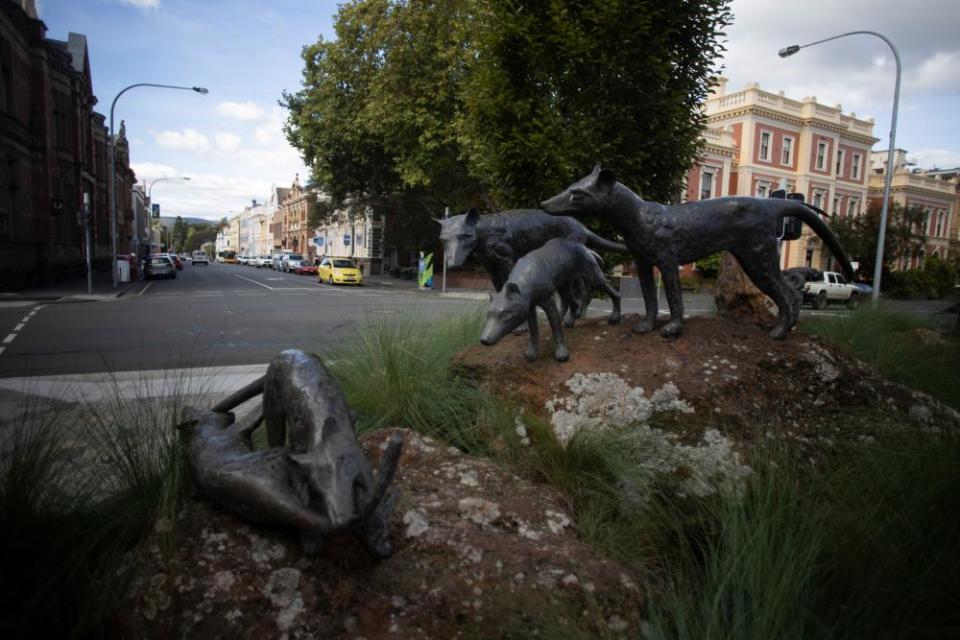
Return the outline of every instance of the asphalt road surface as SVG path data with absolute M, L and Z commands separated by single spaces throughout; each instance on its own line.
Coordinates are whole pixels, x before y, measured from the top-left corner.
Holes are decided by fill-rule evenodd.
M 317 284 L 315 276 L 302 276 L 236 265 L 187 265 L 174 279 L 149 281 L 138 284 L 121 297 L 106 302 L 30 303 L 13 301 L 0 303 L 0 378 L 73 373 L 109 372 L 264 363 L 283 349 L 294 348 L 324 352 L 372 318 L 411 315 L 426 319 L 480 306 L 480 302 L 381 286 L 334 286 Z
M 208 266 L 186 264 L 176 279 L 140 282 L 123 296 L 106 301 L 43 303 L 9 300 L 0 301 L 0 378 L 262 364 L 283 349 L 298 348 L 324 354 L 348 337 L 359 326 L 377 318 L 416 318 L 426 322 L 464 310 L 484 308 L 486 301 L 442 296 L 435 292 L 423 292 L 390 285 L 390 280 L 362 287 L 318 285 L 315 278 L 243 266 L 212 264 Z M 889 305 L 899 311 L 931 316 L 951 303 L 939 301 L 893 302 Z M 713 296 L 684 294 L 686 315 L 709 315 L 714 313 Z M 850 312 L 837 305 L 822 311 L 803 310 L 803 315 L 849 316 Z M 590 305 L 590 315 L 604 315 L 610 311 L 610 301 L 596 300 Z M 623 313 L 643 313 L 643 303 L 638 299 L 624 299 Z M 661 291 L 661 315 L 668 309 Z

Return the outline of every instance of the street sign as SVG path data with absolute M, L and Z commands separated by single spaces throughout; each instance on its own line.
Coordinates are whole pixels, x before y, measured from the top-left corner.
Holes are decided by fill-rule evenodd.
M 344 246 L 350 246 L 351 242 L 351 235 L 349 234 L 344 234 L 343 238 L 343 242 Z
M 153 203 L 151 206 L 152 213 L 152 217 L 157 218 L 161 217 L 160 216 L 160 207 L 159 203 Z
M 325 238 L 323 237 L 315 237 L 314 236 L 313 241 L 316 246 L 324 246 L 324 242 Z

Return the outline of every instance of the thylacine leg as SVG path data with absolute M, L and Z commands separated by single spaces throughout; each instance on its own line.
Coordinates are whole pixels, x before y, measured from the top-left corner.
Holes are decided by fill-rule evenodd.
M 658 308 L 657 293 L 653 273 L 653 266 L 645 261 L 636 260 L 636 265 L 645 307 L 645 318 L 639 324 L 634 327 L 633 331 L 637 333 L 645 333 L 650 331 L 655 327 L 658 313 Z
M 562 320 L 551 296 L 537 303 L 544 310 L 550 324 L 555 344 L 554 358 L 559 362 L 563 362 L 569 360 L 569 353 L 564 343 L 563 326 Z
M 528 346 L 524 354 L 525 359 L 531 362 L 536 360 L 539 352 L 538 347 L 538 323 L 535 305 L 531 309 L 528 314 L 527 324 L 529 332 L 529 341 Z
M 575 285 L 575 281 L 569 283 L 559 290 L 558 294 L 561 303 L 560 310 L 560 314 L 564 321 L 565 327 L 573 327 L 577 318 L 579 317 L 579 306 L 578 297 L 579 293 Z
M 286 415 L 282 390 L 284 386 L 278 376 L 289 375 L 289 370 L 278 366 L 272 366 L 268 368 L 264 385 L 263 402 L 263 416 L 266 428 L 268 447 L 283 447 L 286 443 Z
M 599 265 L 594 262 L 591 275 L 592 285 L 603 290 L 610 296 L 613 306 L 613 310 L 608 319 L 608 324 L 619 324 L 621 319 L 621 295 L 609 285 L 603 272 Z M 586 288 L 589 292 L 591 283 L 587 283 Z
M 743 270 L 757 288 L 773 300 L 778 308 L 778 320 L 769 335 L 775 339 L 784 339 L 796 323 L 796 319 L 799 314 L 799 308 L 796 303 L 797 298 L 783 278 L 779 268 L 779 264 L 774 247 L 774 251 L 766 251 L 760 255 L 752 255 L 748 260 L 741 259 L 739 255 L 735 254 Z
M 679 267 L 675 264 L 661 264 L 660 268 L 666 297 L 670 311 L 671 319 L 661 331 L 662 337 L 676 337 L 681 334 L 683 322 L 683 306 L 682 291 L 679 279 Z

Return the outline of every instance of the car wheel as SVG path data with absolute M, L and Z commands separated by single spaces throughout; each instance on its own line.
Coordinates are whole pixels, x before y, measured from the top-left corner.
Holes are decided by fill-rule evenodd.
M 854 292 L 846 302 L 847 309 L 852 310 L 856 310 L 859 305 L 859 295 Z
M 817 310 L 821 310 L 826 308 L 828 302 L 827 299 L 827 295 L 825 291 L 820 291 L 816 297 L 813 303 L 813 308 Z

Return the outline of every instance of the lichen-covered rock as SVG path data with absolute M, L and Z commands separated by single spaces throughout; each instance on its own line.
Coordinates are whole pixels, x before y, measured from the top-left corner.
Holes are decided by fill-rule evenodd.
M 746 275 L 735 257 L 727 251 L 722 256 L 715 286 L 715 300 L 718 314 L 722 317 L 755 323 L 762 326 L 772 325 L 776 321 L 777 308 L 775 303 L 758 289 Z
M 515 476 L 493 462 L 473 458 L 412 432 L 387 430 L 367 436 L 361 441 L 375 465 L 391 433 L 402 433 L 405 447 L 395 482 L 402 493 L 391 525 L 396 554 L 385 560 L 373 560 L 353 537 L 334 538 L 320 557 L 304 557 L 294 533 L 249 526 L 211 505 L 192 499 L 186 502 L 174 525 L 175 548 L 165 553 L 160 545 L 146 546 L 126 567 L 132 578 L 126 617 L 122 622 L 131 638 L 451 638 L 461 635 L 495 638 L 538 629 L 545 609 L 558 610 L 570 621 L 610 636 L 637 637 L 643 598 L 625 569 L 603 558 L 579 540 L 561 501 L 548 489 Z

